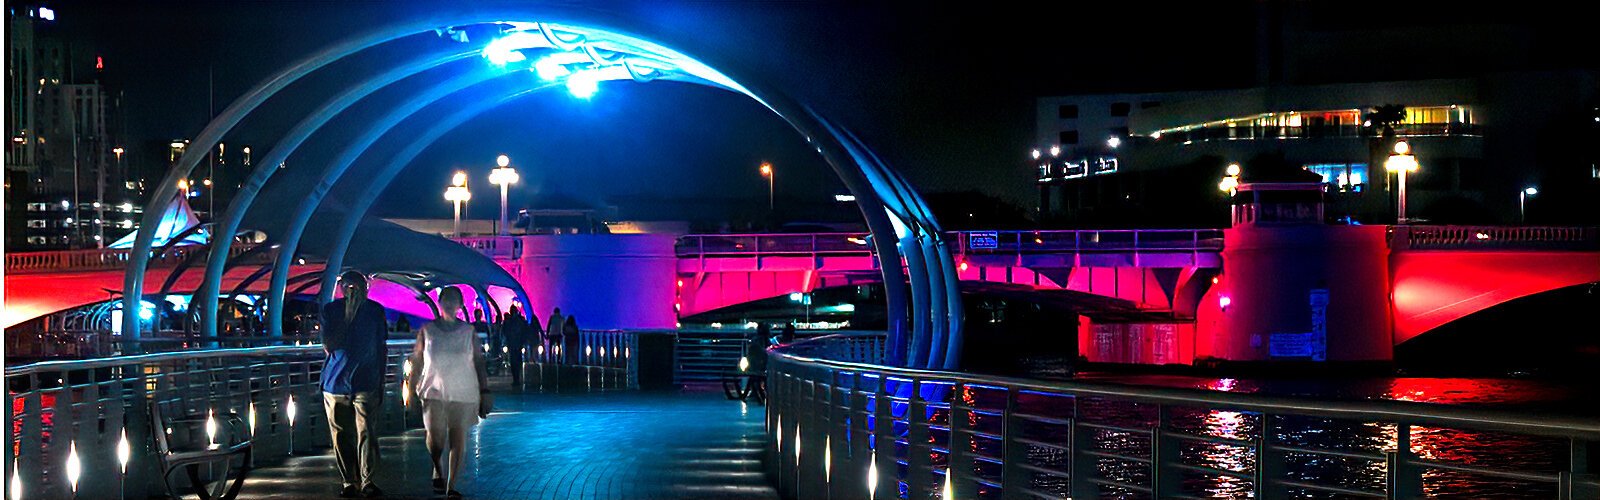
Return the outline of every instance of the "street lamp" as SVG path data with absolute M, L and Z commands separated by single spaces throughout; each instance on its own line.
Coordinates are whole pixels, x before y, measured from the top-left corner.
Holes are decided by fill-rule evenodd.
M 498 166 L 491 173 L 489 179 L 491 183 L 500 186 L 501 200 L 500 220 L 498 234 L 502 236 L 509 235 L 508 218 L 508 190 L 510 185 L 516 183 L 519 179 L 517 172 L 509 166 L 510 162 L 508 155 L 498 155 L 496 162 Z
M 1409 173 L 1416 172 L 1419 168 L 1419 164 L 1415 156 L 1411 153 L 1411 149 L 1408 142 L 1403 140 L 1395 143 L 1393 152 L 1385 162 L 1385 171 L 1398 173 L 1398 209 L 1397 222 L 1402 224 L 1407 221 L 1406 186 L 1406 180 Z
M 775 209 L 775 174 L 773 166 L 768 162 L 763 162 L 759 168 L 760 174 L 768 180 L 769 186 L 769 211 Z
M 471 194 L 469 190 L 466 186 L 467 177 L 465 173 L 457 171 L 453 177 L 451 186 L 447 187 L 444 196 L 446 200 L 452 202 L 454 206 L 453 230 L 452 235 L 459 238 L 461 235 L 461 218 L 462 204 L 471 199 Z
M 1221 180 L 1218 185 L 1219 190 L 1232 195 L 1236 190 L 1238 186 L 1238 182 L 1241 169 L 1240 165 L 1236 163 L 1232 163 L 1227 166 L 1224 177 Z
M 1520 219 L 1522 223 L 1526 224 L 1526 202 L 1527 198 L 1538 194 L 1538 190 L 1534 187 L 1530 186 L 1519 192 L 1519 209 Z

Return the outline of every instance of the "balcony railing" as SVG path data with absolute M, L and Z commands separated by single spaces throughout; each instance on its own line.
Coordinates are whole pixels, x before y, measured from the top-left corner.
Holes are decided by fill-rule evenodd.
M 773 350 L 769 364 L 768 467 L 785 498 L 1194 498 L 1218 496 L 1266 498 L 1301 496 L 1352 498 L 1418 498 L 1424 495 L 1424 476 L 1459 474 L 1532 485 L 1560 499 L 1597 498 L 1600 488 L 1591 461 L 1600 439 L 1600 420 L 1395 401 L 1342 401 L 1082 382 L 1052 382 L 970 374 L 902 369 L 816 357 L 836 353 L 835 346 L 800 344 Z M 1459 432 L 1487 436 L 1534 437 L 1569 447 L 1571 460 L 1549 464 L 1486 465 L 1473 458 L 1498 453 L 1505 442 L 1494 438 L 1455 441 L 1476 444 L 1475 449 L 1437 448 L 1439 436 Z M 1378 475 L 1376 481 L 1350 481 L 1345 469 Z M 1345 436 L 1340 429 L 1357 429 L 1375 434 L 1374 438 Z

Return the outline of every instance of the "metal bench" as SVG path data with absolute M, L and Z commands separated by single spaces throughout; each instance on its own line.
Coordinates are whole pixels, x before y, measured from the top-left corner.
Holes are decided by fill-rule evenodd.
M 165 419 L 159 403 L 151 402 L 150 407 L 152 430 L 160 466 L 163 485 L 172 498 L 181 498 L 170 477 L 181 469 L 186 471 L 192 490 L 202 500 L 231 500 L 237 496 L 251 468 L 252 456 L 252 441 L 243 421 L 236 413 L 215 413 L 217 443 L 205 443 L 201 446 L 189 446 L 175 447 L 169 440 L 174 429 L 181 428 L 185 430 L 184 435 L 206 436 L 207 417 L 202 415 Z M 219 462 L 223 464 L 223 475 L 213 487 L 208 488 L 208 482 L 200 474 L 202 465 L 208 468 Z M 231 486 L 227 476 L 235 457 L 241 459 Z

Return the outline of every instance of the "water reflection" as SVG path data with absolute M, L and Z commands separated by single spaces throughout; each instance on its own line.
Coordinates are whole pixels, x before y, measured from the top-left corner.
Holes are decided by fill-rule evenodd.
M 1561 408 L 1585 400 L 1573 395 L 1591 389 L 1554 386 L 1539 382 L 1518 380 L 1406 378 L 1338 381 L 1260 381 L 1243 379 L 1160 376 L 1121 376 L 1100 378 L 1135 384 L 1201 388 L 1216 391 L 1328 397 L 1351 399 L 1387 399 L 1433 403 L 1522 408 L 1560 408 L 1567 414 L 1592 408 Z M 1272 416 L 1273 442 L 1286 446 L 1333 450 L 1370 457 L 1366 459 L 1302 453 L 1285 453 L 1285 475 L 1289 480 L 1383 493 L 1389 468 L 1383 456 L 1397 448 L 1400 429 L 1397 425 L 1312 418 Z M 1408 427 L 1411 451 L 1417 458 L 1463 465 L 1526 471 L 1553 472 L 1567 467 L 1564 440 L 1477 431 L 1426 427 Z M 1186 441 L 1179 451 L 1180 463 L 1227 471 L 1251 473 L 1258 459 L 1254 444 L 1262 437 L 1262 415 L 1250 412 L 1169 408 L 1166 424 L 1170 432 L 1214 438 L 1223 442 Z M 1423 474 L 1423 493 L 1430 497 L 1486 498 L 1554 498 L 1555 484 L 1536 484 L 1430 469 Z M 1181 486 L 1185 495 L 1213 498 L 1245 498 L 1254 495 L 1254 481 L 1226 475 L 1185 472 Z M 1155 413 L 1148 408 L 1121 402 L 1081 401 L 1095 422 L 1136 428 L 1155 424 Z M 1091 444 L 1094 449 L 1148 457 L 1149 443 L 1145 436 L 1121 432 L 1095 432 Z M 1120 482 L 1146 484 L 1147 469 L 1135 461 L 1100 458 L 1094 464 L 1101 477 Z M 1293 498 L 1343 498 L 1340 494 L 1290 489 Z

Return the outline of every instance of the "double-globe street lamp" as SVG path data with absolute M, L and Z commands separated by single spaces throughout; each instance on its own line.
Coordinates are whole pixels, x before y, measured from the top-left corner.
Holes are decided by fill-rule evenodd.
M 1408 174 L 1416 172 L 1419 168 L 1419 164 L 1416 158 L 1412 153 L 1408 141 L 1400 140 L 1393 145 L 1393 152 L 1385 162 L 1385 171 L 1397 173 L 1398 179 L 1398 207 L 1397 224 L 1403 224 L 1407 222 L 1407 211 L 1406 184 Z
M 509 236 L 508 217 L 508 190 L 510 185 L 518 182 L 519 176 L 517 172 L 509 166 L 511 161 L 507 155 L 498 155 L 496 162 L 498 167 L 491 171 L 489 178 L 491 183 L 500 186 L 501 204 L 498 234 L 502 236 Z
M 444 194 L 445 199 L 453 203 L 454 207 L 454 215 L 452 237 L 461 237 L 461 216 L 463 204 L 471 199 L 471 194 L 466 185 L 467 180 L 467 176 L 465 172 L 458 171 L 453 176 L 452 183 L 446 190 Z

